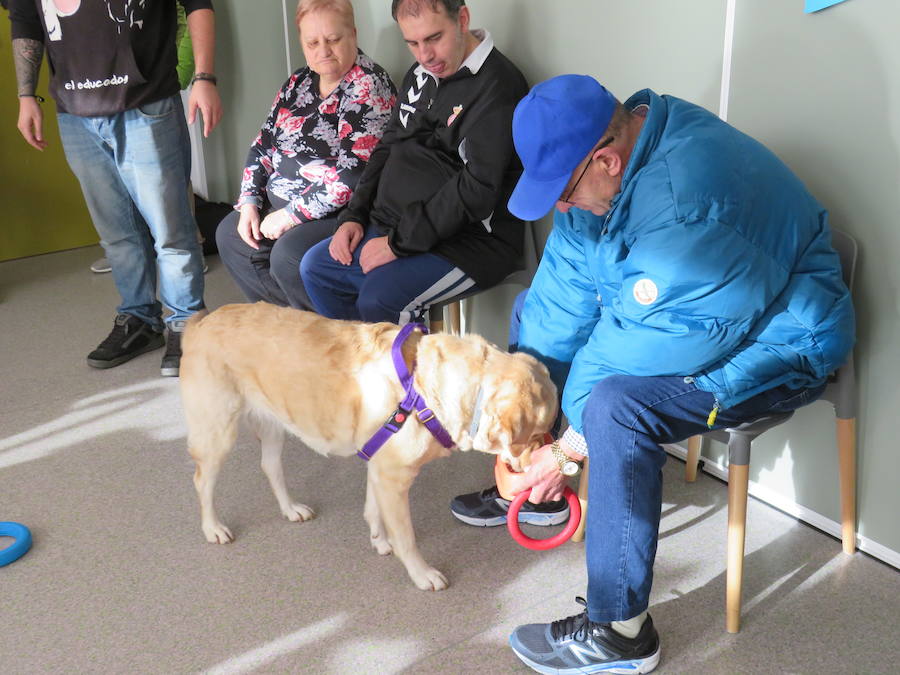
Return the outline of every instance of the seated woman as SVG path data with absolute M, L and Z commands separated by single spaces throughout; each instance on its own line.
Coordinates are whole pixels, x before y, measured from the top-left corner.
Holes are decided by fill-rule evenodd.
M 337 212 L 348 202 L 361 174 L 390 117 L 396 91 L 387 73 L 358 49 L 353 10 L 349 0 L 300 0 L 295 17 L 307 66 L 295 72 L 282 87 L 265 122 L 248 155 L 235 212 L 223 219 L 216 232 L 219 254 L 238 286 L 252 303 L 259 300 L 302 309 L 312 309 L 299 275 L 299 261 L 308 248 L 334 234 Z

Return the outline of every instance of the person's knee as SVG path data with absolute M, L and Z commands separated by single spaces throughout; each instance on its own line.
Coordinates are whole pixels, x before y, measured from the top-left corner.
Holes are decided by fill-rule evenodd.
M 300 274 L 300 258 L 291 251 L 283 244 L 282 240 L 277 240 L 272 249 L 270 255 L 270 272 L 283 288 L 286 284 L 298 283 Z
M 381 294 L 369 292 L 360 294 L 356 302 L 358 312 L 363 321 L 370 322 L 378 322 L 382 321 L 397 322 L 399 314 L 399 312 L 387 306 Z
M 618 404 L 623 393 L 628 391 L 630 382 L 634 378 L 626 375 L 613 375 L 602 379 L 594 385 L 589 396 L 587 406 L 593 408 L 607 410 L 611 409 Z
M 596 383 L 592 389 L 584 408 L 582 420 L 586 434 L 590 433 L 602 425 L 612 424 L 617 425 L 627 425 L 629 420 L 633 420 L 636 412 L 635 408 L 636 400 L 631 394 L 634 377 L 625 375 L 614 375 L 605 378 Z
M 304 285 L 309 282 L 313 282 L 318 278 L 321 267 L 319 256 L 320 250 L 317 246 L 306 252 L 300 260 L 298 268 L 301 280 Z
M 215 231 L 215 238 L 218 252 L 221 258 L 231 258 L 235 252 L 235 248 L 238 243 L 244 244 L 237 233 L 237 219 L 234 214 L 230 214 L 221 220 Z

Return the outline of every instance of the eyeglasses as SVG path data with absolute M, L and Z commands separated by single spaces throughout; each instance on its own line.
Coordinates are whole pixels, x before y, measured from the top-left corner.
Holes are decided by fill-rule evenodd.
M 571 198 L 573 195 L 579 184 L 593 160 L 595 152 L 611 144 L 616 138 L 612 136 L 598 144 L 591 152 L 591 156 L 578 178 L 566 197 L 565 198 L 558 200 L 564 203 L 573 204 Z

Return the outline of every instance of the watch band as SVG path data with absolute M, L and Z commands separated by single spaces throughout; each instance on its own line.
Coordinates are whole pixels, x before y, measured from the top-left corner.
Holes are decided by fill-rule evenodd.
M 558 464 L 561 473 L 563 472 L 563 468 L 566 463 L 571 462 L 575 463 L 581 469 L 584 463 L 573 459 L 567 455 L 561 448 L 558 440 L 554 440 L 550 445 L 552 453 Z
M 198 72 L 193 75 L 191 80 L 191 84 L 199 80 L 211 82 L 213 85 L 217 85 L 217 78 L 214 74 L 206 72 Z

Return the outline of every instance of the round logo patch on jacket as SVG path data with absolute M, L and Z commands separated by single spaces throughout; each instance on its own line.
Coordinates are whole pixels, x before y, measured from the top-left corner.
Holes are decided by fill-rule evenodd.
M 658 289 L 655 283 L 650 278 L 643 278 L 635 282 L 633 289 L 633 294 L 636 301 L 642 305 L 649 305 L 656 301 L 658 297 Z

